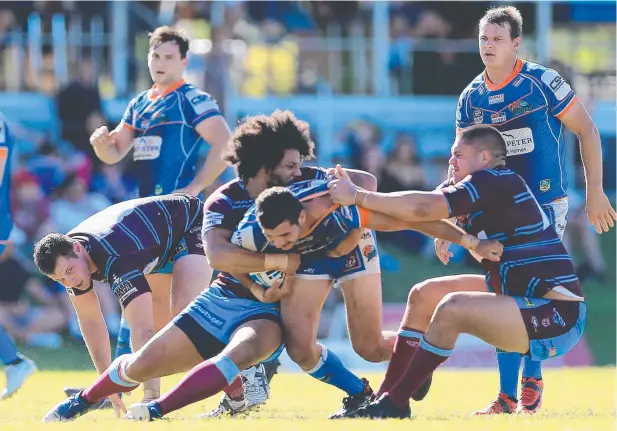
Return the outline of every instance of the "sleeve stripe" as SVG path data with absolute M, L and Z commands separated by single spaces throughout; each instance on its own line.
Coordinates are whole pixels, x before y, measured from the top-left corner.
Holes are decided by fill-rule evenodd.
M 575 106 L 579 99 L 576 95 L 572 98 L 572 100 L 558 113 L 554 115 L 559 119 L 565 115 L 571 108 Z

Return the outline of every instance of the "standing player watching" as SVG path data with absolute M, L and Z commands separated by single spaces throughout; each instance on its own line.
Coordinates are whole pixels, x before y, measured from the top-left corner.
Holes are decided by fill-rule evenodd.
M 568 209 L 565 143 L 562 129 L 563 125 L 578 136 L 586 181 L 586 211 L 590 222 L 599 234 L 609 230 L 617 216 L 603 190 L 601 142 L 598 131 L 585 108 L 567 83 L 556 71 L 537 64 L 521 60 L 517 55 L 521 45 L 523 20 L 519 11 L 513 6 L 490 8 L 479 22 L 479 51 L 486 70 L 473 80 L 460 96 L 456 113 L 456 128 L 462 129 L 475 124 L 491 124 L 501 132 L 507 144 L 507 166 L 523 178 L 542 207 L 561 239 L 566 226 Z M 522 355 L 497 350 L 500 378 L 500 394 L 491 405 L 475 414 L 492 414 L 536 411 L 541 407 L 543 386 L 540 362 L 526 356 L 523 370 L 521 399 L 517 401 L 517 383 Z M 436 245 L 438 255 L 447 253 L 447 246 Z
M 8 239 L 13 226 L 10 208 L 10 164 L 12 152 L 12 142 L 4 116 L 0 112 L 0 256 L 10 244 Z M 0 361 L 4 365 L 6 374 L 7 384 L 6 388 L 0 392 L 0 399 L 9 398 L 21 387 L 29 376 L 34 373 L 37 369 L 33 361 L 21 355 L 16 348 L 13 341 L 3 328 L 0 326 Z
M 175 191 L 198 195 L 216 180 L 226 167 L 220 156 L 230 136 L 230 131 L 215 101 L 211 96 L 192 85 L 184 82 L 182 78 L 187 65 L 187 54 L 190 41 L 181 31 L 167 26 L 161 26 L 152 33 L 149 40 L 148 67 L 154 84 L 152 88 L 141 92 L 131 100 L 119 125 L 111 132 L 104 126 L 96 130 L 89 139 L 98 158 L 108 164 L 118 163 L 134 148 L 132 169 L 138 179 L 139 197 L 157 196 Z M 170 308 L 168 302 L 171 279 L 171 264 L 156 273 L 148 275 L 148 282 L 152 289 L 154 301 L 159 311 L 165 310 L 164 324 L 171 320 Z M 118 339 L 115 357 L 130 352 L 130 332 L 123 319 Z M 212 147 L 203 166 L 198 171 L 197 167 L 199 148 L 204 140 Z M 154 383 L 145 394 L 146 399 L 156 398 L 159 394 L 159 385 Z M 67 396 L 81 389 L 67 389 Z

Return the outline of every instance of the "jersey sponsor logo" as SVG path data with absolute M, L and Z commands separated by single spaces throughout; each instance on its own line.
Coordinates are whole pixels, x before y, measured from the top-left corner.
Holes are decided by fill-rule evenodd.
M 551 89 L 558 101 L 563 100 L 571 92 L 571 88 L 564 78 L 559 75 L 555 70 L 550 69 L 545 71 L 541 77 L 541 80 Z
M 186 93 L 186 97 L 189 102 L 198 116 L 206 112 L 211 110 L 216 109 L 216 104 L 212 98 L 206 93 L 198 89 L 194 89 Z
M 473 120 L 475 124 L 481 124 L 483 120 L 483 111 L 480 109 L 475 109 L 473 115 Z
M 224 218 L 224 215 L 219 213 L 208 210 L 206 210 L 204 215 L 203 224 L 204 227 L 210 227 L 223 224 L 222 223 Z
M 512 156 L 530 153 L 530 152 L 534 151 L 535 146 L 532 132 L 530 128 L 522 128 L 501 132 L 501 134 L 506 142 L 507 156 Z
M 134 152 L 133 157 L 134 161 L 146 160 L 150 160 L 157 159 L 160 155 L 162 144 L 162 138 L 159 136 L 142 136 L 134 140 Z
M 130 295 L 137 292 L 137 288 L 129 281 L 127 281 L 117 284 L 118 278 L 114 276 L 114 292 L 119 299 L 121 303 L 125 301 Z
M 503 94 L 498 94 L 489 96 L 488 101 L 489 105 L 495 104 L 498 103 L 503 103 L 504 101 L 504 94 L 502 93 Z
M 566 323 L 556 308 L 553 308 L 553 311 L 552 322 L 561 327 L 565 327 L 566 325 Z
M 507 117 L 505 113 L 495 113 L 491 115 L 491 123 L 493 123 L 493 124 L 505 122 L 507 119 Z
M 363 256 L 366 258 L 367 262 L 369 262 L 376 257 L 377 257 L 377 252 L 376 248 L 372 245 L 367 245 L 363 247 L 362 252 Z
M 517 116 L 522 115 L 533 110 L 533 106 L 528 103 L 529 102 L 523 101 L 516 101 L 507 106 L 510 111 L 511 111 L 514 116 Z
M 144 274 L 146 275 L 151 273 L 153 269 L 157 266 L 159 259 L 159 257 L 157 257 L 144 268 L 143 273 Z
M 543 318 L 541 322 L 542 326 L 545 327 L 545 328 L 550 326 L 551 324 L 551 322 L 549 318 Z
M 538 332 L 539 323 L 537 318 L 536 316 L 532 316 L 531 321 L 533 328 L 534 328 L 534 332 Z
M 194 303 L 195 308 L 197 308 L 202 317 L 203 317 L 214 326 L 219 329 L 225 326 L 226 320 L 202 307 L 200 303 Z
M 549 191 L 551 187 L 551 180 L 549 179 L 545 179 L 540 181 L 540 190 L 543 192 Z
M 366 239 L 372 238 L 372 236 L 371 231 L 365 230 L 361 235 L 361 240 L 365 240 Z
M 482 85 L 478 87 L 477 91 L 479 95 L 483 95 L 485 93 L 486 89 L 484 85 Z
M 524 80 L 524 78 L 522 77 L 518 77 L 513 84 L 514 88 L 515 87 L 521 86 L 520 85 Z

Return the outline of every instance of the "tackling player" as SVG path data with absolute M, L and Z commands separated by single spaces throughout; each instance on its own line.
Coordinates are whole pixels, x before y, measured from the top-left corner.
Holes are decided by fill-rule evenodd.
M 364 191 L 352 184 L 341 169 L 336 173 L 340 179 L 329 184 L 334 201 L 344 205 L 355 204 L 407 221 L 424 221 L 455 217 L 465 217 L 464 227 L 468 233 L 498 240 L 504 244 L 504 250 L 499 263 L 481 260 L 487 276 L 465 275 L 439 278 L 426 281 L 412 289 L 392 360 L 376 401 L 347 416 L 379 418 L 410 416 L 409 398 L 450 355 L 460 332 L 471 334 L 505 351 L 521 353 L 538 361 L 565 354 L 575 346 L 582 336 L 586 322 L 586 307 L 579 281 L 575 274 L 572 261 L 544 212 L 522 178 L 505 167 L 506 145 L 501 133 L 489 126 L 477 126 L 460 131 L 453 146 L 451 160 L 456 184 L 431 192 L 405 192 L 385 194 Z
M 456 113 L 456 126 L 459 130 L 475 124 L 491 124 L 501 132 L 506 142 L 509 168 L 521 175 L 542 207 L 559 236 L 563 238 L 568 212 L 566 156 L 563 125 L 578 136 L 586 181 L 586 209 L 589 220 L 599 234 L 609 230 L 617 216 L 603 190 L 601 140 L 593 121 L 567 82 L 554 70 L 520 59 L 517 54 L 521 46 L 523 20 L 519 11 L 513 6 L 491 8 L 479 22 L 479 50 L 486 70 L 472 81 L 460 96 Z M 517 405 L 517 386 L 521 357 L 519 353 L 507 353 L 497 350 L 497 356 L 500 374 L 500 392 L 496 401 L 476 414 L 488 414 L 537 411 L 541 407 L 543 384 L 540 362 L 534 362 L 532 358 L 526 357 L 523 371 L 521 397 Z
M 200 236 L 202 203 L 200 199 L 191 195 L 180 193 L 158 197 L 142 198 L 116 204 L 88 218 L 67 234 L 52 233 L 45 236 L 35 244 L 34 260 L 41 272 L 65 286 L 77 314 L 82 333 L 98 374 L 104 373 L 111 361 L 111 350 L 106 326 L 93 285 L 93 280 L 108 283 L 120 302 L 125 317 L 131 331 L 131 343 L 136 348 L 141 348 L 155 333 L 155 316 L 150 285 L 145 276 L 153 271 L 160 269 L 172 261 L 173 269 L 172 312 L 175 316 L 195 298 L 194 292 L 203 290 L 208 284 L 209 272 Z M 117 412 L 124 407 L 120 399 L 116 395 L 111 400 Z
M 10 205 L 11 169 L 11 160 L 13 143 L 8 128 L 6 118 L 0 112 L 0 256 L 10 245 L 9 236 L 13 227 Z M 24 384 L 27 378 L 37 370 L 34 362 L 20 354 L 16 348 L 14 342 L 4 329 L 0 326 L 0 361 L 5 366 L 6 380 L 6 387 L 0 393 L 0 399 L 9 398 Z
M 181 191 L 197 196 L 217 179 L 226 166 L 220 157 L 230 136 L 230 131 L 216 103 L 209 94 L 182 80 L 187 64 L 187 54 L 190 41 L 181 31 L 167 26 L 157 28 L 149 37 L 148 67 L 154 84 L 152 88 L 141 92 L 131 100 L 119 125 L 111 133 L 105 126 L 98 129 L 92 134 L 90 141 L 97 156 L 105 163 L 112 164 L 119 162 L 133 149 L 131 170 L 138 178 L 139 197 L 156 196 Z M 152 288 L 153 298 L 164 322 L 171 320 L 168 303 L 171 275 L 171 265 L 148 275 L 148 281 Z M 130 351 L 130 334 L 123 320 L 119 334 L 115 357 Z M 204 165 L 198 169 L 199 151 L 204 141 L 211 147 Z M 154 382 L 148 385 L 155 395 L 145 394 L 146 398 L 156 398 L 159 386 Z

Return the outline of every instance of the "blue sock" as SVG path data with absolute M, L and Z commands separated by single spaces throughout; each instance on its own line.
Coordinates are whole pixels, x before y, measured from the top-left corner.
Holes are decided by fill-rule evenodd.
M 358 395 L 364 390 L 365 384 L 362 380 L 345 367 L 339 358 L 331 351 L 324 346 L 318 343 L 321 348 L 321 353 L 320 358 L 316 366 L 306 373 L 323 382 L 336 387 L 344 391 L 350 396 Z
M 0 362 L 2 362 L 4 366 L 11 365 L 16 363 L 21 362 L 22 358 L 15 346 L 14 342 L 11 338 L 1 326 L 0 328 Z
M 499 349 L 496 349 L 496 353 L 500 377 L 500 391 L 512 398 L 517 398 L 517 392 L 520 364 L 522 356 L 521 354 L 514 352 L 505 352 Z
M 114 358 L 115 359 L 122 355 L 131 353 L 130 338 L 130 330 L 124 318 L 122 318 L 120 324 L 120 329 L 118 333 L 117 341 Z
M 523 377 L 532 377 L 536 379 L 542 379 L 542 369 L 541 371 L 542 361 L 534 361 L 529 357 L 525 357 L 524 360 Z

